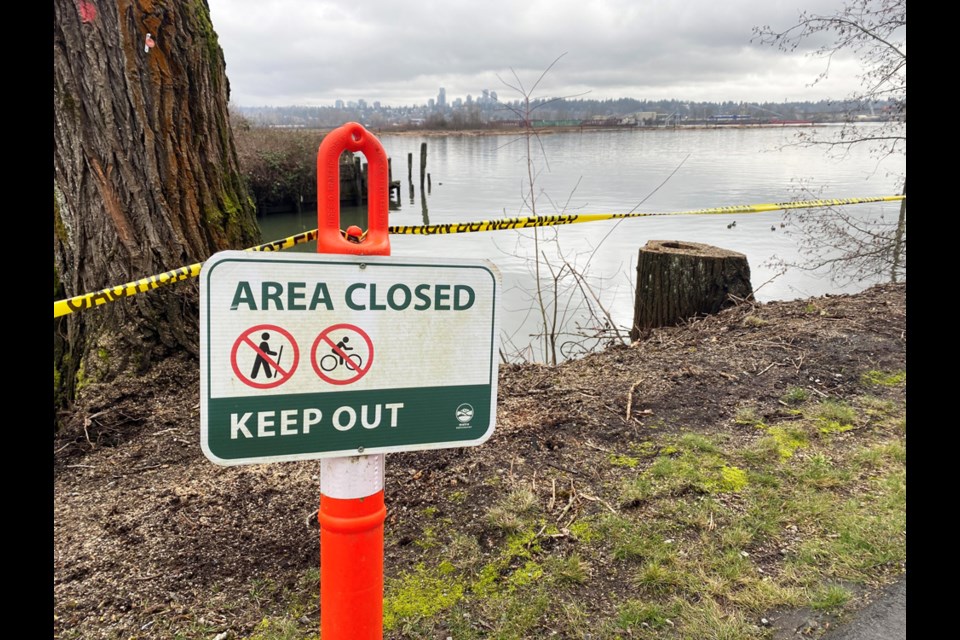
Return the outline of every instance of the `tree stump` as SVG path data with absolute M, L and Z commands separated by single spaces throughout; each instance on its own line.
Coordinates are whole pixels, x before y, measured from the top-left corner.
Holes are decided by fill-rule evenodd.
M 632 341 L 638 340 L 641 332 L 652 328 L 677 324 L 699 315 L 713 314 L 736 303 L 730 295 L 745 299 L 752 296 L 749 266 L 745 255 L 705 244 L 690 242 L 651 240 L 639 252 L 634 317 L 630 335 Z

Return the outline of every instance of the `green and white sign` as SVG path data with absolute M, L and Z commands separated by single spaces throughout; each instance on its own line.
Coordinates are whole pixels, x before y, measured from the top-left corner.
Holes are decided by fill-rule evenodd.
M 492 262 L 477 260 L 433 260 L 384 257 L 223 251 L 206 261 L 201 272 L 201 445 L 206 456 L 217 464 L 232 465 L 478 445 L 491 437 L 495 424 L 500 276 Z

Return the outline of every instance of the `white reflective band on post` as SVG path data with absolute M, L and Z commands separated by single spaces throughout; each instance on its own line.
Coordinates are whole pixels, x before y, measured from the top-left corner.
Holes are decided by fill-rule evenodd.
M 354 499 L 373 495 L 383 490 L 384 486 L 384 454 L 328 458 L 321 459 L 321 493 L 326 496 L 337 499 Z

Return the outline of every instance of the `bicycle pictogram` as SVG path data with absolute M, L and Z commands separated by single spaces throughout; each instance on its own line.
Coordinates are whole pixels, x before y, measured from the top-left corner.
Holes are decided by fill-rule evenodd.
M 311 359 L 314 370 L 321 379 L 331 384 L 346 385 L 357 381 L 369 371 L 373 362 L 374 350 L 372 341 L 365 331 L 352 324 L 341 323 L 327 328 L 318 335 L 312 346 Z

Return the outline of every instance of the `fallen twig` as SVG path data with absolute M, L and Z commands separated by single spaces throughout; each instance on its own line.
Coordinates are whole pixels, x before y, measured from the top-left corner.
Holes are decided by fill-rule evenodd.
M 636 381 L 630 388 L 628 392 L 627 400 L 626 413 L 626 420 L 628 421 L 631 419 L 632 411 L 633 394 L 634 390 L 637 386 L 641 384 L 641 381 Z
M 618 513 L 609 503 L 598 497 L 591 496 L 582 492 L 579 494 L 584 498 L 591 501 L 599 502 L 605 506 L 613 513 L 617 515 Z
M 756 374 L 756 376 L 760 376 L 774 366 L 775 366 L 779 363 L 773 362 L 770 364 L 765 368 L 761 371 Z
M 607 453 L 611 453 L 611 450 L 600 446 L 595 444 L 588 440 L 583 440 L 583 444 L 588 447 L 599 451 Z

